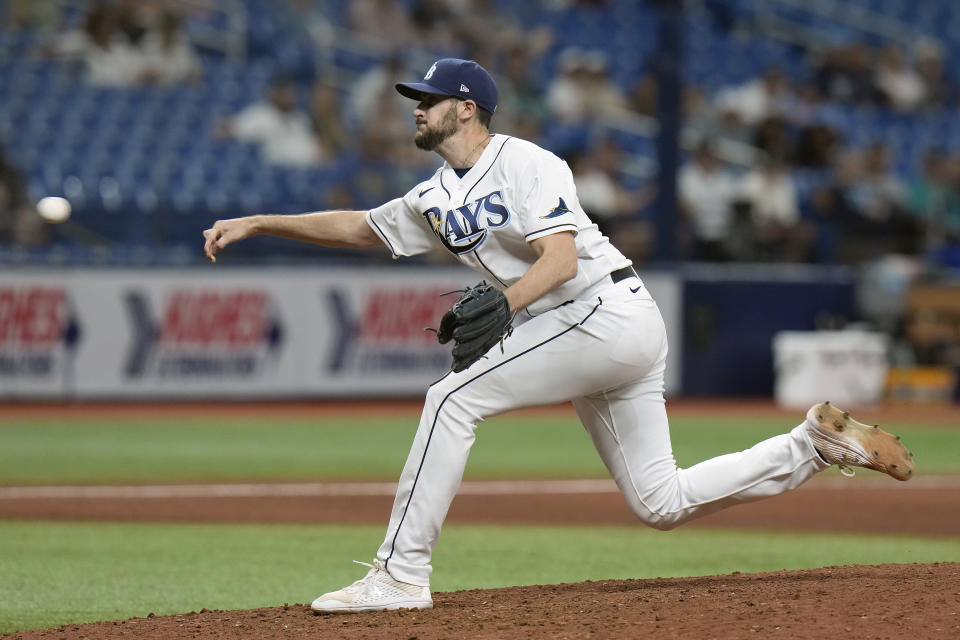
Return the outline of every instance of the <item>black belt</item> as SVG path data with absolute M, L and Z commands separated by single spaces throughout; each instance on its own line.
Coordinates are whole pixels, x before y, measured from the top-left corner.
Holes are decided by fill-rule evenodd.
M 631 265 L 611 272 L 610 277 L 613 283 L 617 283 L 626 279 L 635 277 L 639 277 L 636 271 Z

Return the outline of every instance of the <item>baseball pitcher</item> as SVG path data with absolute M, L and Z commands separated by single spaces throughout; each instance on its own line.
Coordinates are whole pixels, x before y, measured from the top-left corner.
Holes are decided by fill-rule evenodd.
M 432 176 L 401 197 L 368 211 L 331 211 L 294 215 L 261 215 L 218 221 L 204 233 L 206 254 L 212 261 L 229 244 L 261 233 L 336 247 L 362 248 L 385 244 L 395 257 L 417 255 L 441 246 L 479 273 L 484 282 L 468 290 L 439 323 L 438 339 L 454 343 L 452 371 L 428 388 L 419 427 L 401 476 L 386 535 L 366 576 L 343 589 L 319 596 L 311 605 L 316 613 L 430 608 L 431 555 L 451 502 L 458 490 L 478 421 L 517 408 L 571 401 L 602 459 L 630 507 L 645 524 L 665 530 L 736 504 L 773 496 L 795 488 L 831 465 L 867 467 L 906 481 L 913 473 L 912 456 L 895 437 L 875 427 L 867 427 L 827 402 L 813 406 L 798 426 L 741 452 L 716 457 L 686 469 L 678 468 L 673 455 L 663 393 L 667 341 L 659 309 L 629 261 L 593 224 L 579 204 L 570 169 L 560 158 L 528 141 L 489 132 L 499 93 L 492 77 L 475 61 L 445 58 L 434 62 L 420 82 L 396 84 L 399 93 L 416 101 L 414 143 L 421 149 L 435 152 L 445 161 Z

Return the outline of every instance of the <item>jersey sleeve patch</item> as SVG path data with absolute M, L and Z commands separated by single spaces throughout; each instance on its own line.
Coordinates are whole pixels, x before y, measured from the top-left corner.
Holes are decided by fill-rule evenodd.
M 574 212 L 570 209 L 562 196 L 558 196 L 556 204 L 546 213 L 537 217 L 537 221 L 549 221 L 550 224 L 533 230 L 525 234 L 525 239 L 528 241 L 553 233 L 564 231 L 573 231 L 575 234 L 578 230 L 578 226 L 573 220 Z
M 555 218 L 563 215 L 567 213 L 574 213 L 567 206 L 562 197 L 559 197 L 559 202 L 557 206 L 552 209 L 549 213 L 545 215 L 539 216 L 539 219 L 546 219 Z

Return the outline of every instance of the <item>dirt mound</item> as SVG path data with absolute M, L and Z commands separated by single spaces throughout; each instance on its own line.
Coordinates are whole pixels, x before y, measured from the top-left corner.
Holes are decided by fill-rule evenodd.
M 488 638 L 492 639 L 565 638 L 742 638 L 760 634 L 783 638 L 941 638 L 960 637 L 960 562 L 919 565 L 849 566 L 797 571 L 684 578 L 594 582 L 438 593 L 434 610 L 315 616 L 302 604 L 243 611 L 202 611 L 173 616 L 155 616 L 121 621 L 59 627 L 2 636 L 8 640 L 137 638 L 141 640 L 167 640 L 171 638 L 264 640 L 300 638 L 395 639 Z

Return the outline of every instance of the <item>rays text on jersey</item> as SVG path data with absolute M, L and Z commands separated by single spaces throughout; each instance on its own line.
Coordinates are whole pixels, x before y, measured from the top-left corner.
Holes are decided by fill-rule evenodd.
M 464 205 L 444 212 L 440 207 L 432 207 L 422 213 L 433 231 L 448 250 L 455 254 L 460 254 L 475 250 L 485 241 L 489 229 L 497 229 L 507 225 L 511 217 L 509 211 L 505 205 L 501 191 L 497 190 Z

